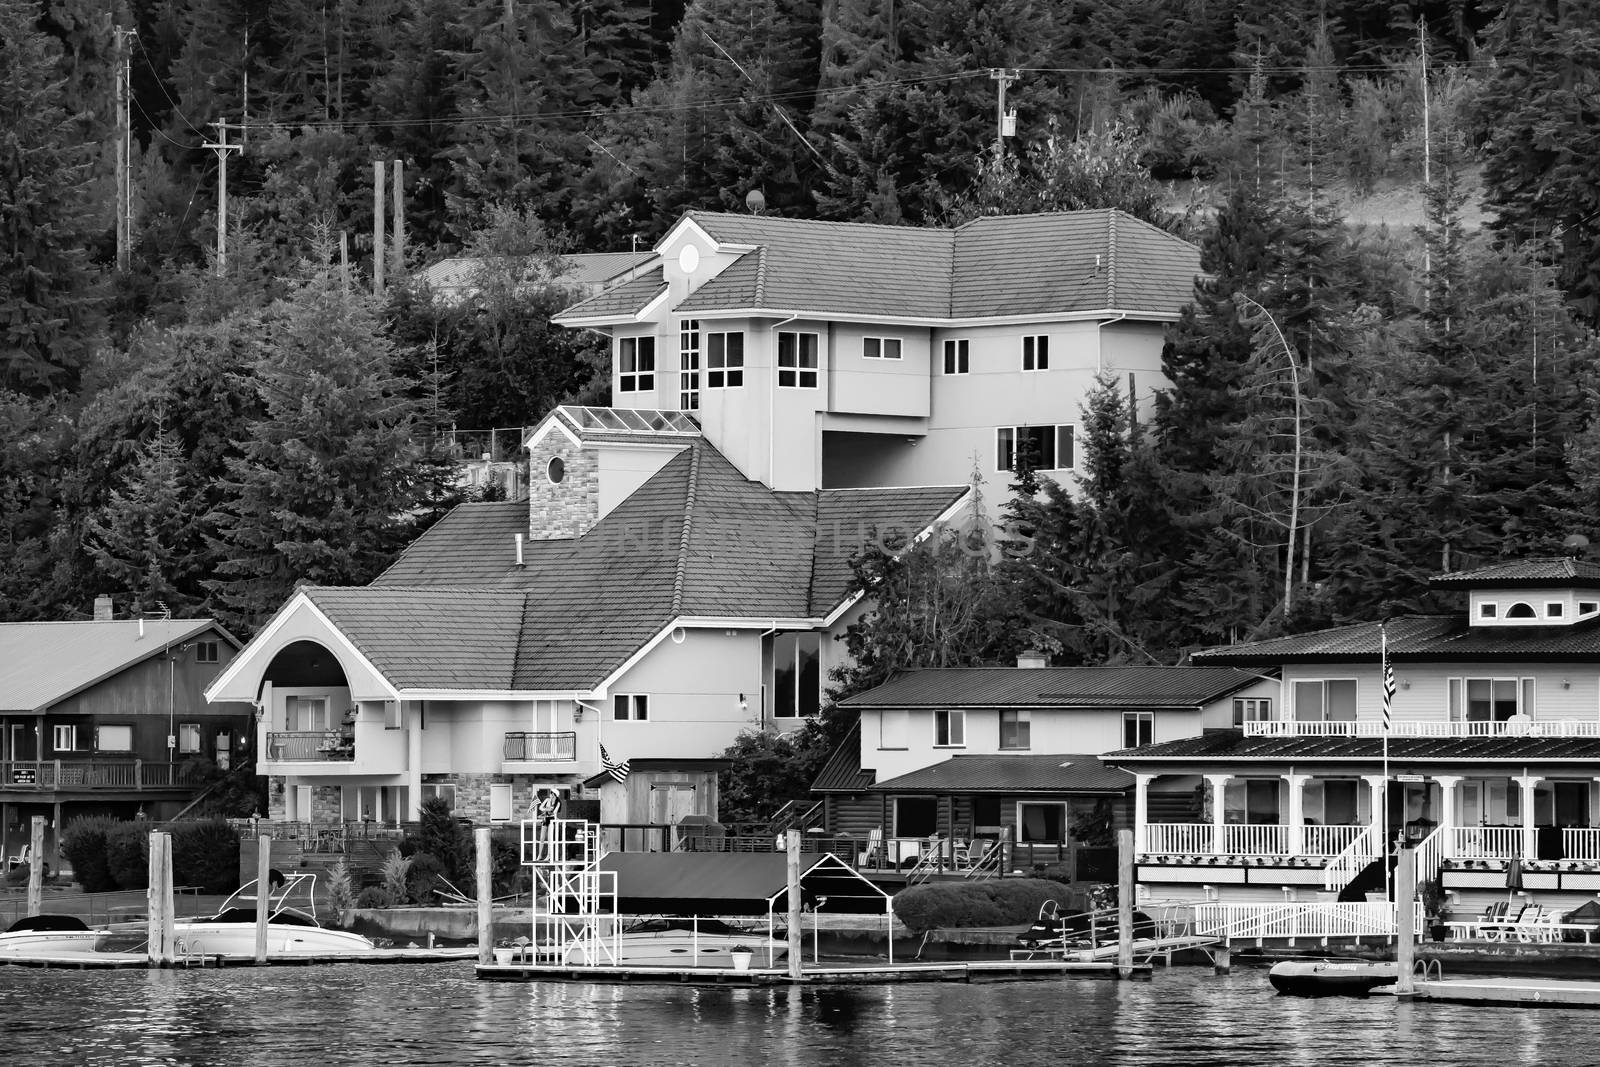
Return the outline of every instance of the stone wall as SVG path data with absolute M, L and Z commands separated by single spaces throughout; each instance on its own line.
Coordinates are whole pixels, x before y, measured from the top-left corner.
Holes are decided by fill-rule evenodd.
M 576 538 L 594 526 L 599 518 L 599 492 L 598 459 L 594 449 L 585 450 L 572 443 L 563 433 L 555 432 L 547 435 L 530 453 L 528 490 L 529 512 L 529 536 L 535 540 Z M 551 482 L 551 462 L 559 458 L 563 468 L 561 482 Z M 507 546 L 507 551 L 514 553 L 514 546 Z

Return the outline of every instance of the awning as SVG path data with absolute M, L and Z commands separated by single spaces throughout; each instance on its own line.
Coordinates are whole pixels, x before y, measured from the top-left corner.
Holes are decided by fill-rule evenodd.
M 611 853 L 601 858 L 599 870 L 616 872 L 619 913 L 641 915 L 757 916 L 787 908 L 787 856 L 783 853 Z M 831 853 L 804 853 L 800 858 L 802 904 L 819 911 L 855 914 L 886 914 L 892 897 Z

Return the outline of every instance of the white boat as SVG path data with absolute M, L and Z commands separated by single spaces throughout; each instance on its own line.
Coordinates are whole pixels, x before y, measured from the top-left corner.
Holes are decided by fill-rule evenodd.
M 5 932 L 0 933 L 0 955 L 41 957 L 64 953 L 77 953 L 100 951 L 109 935 L 108 930 L 88 927 L 78 916 L 45 914 L 17 919 Z
M 1269 969 L 1269 981 L 1280 993 L 1306 997 L 1335 996 L 1366 996 L 1377 987 L 1395 984 L 1398 980 L 1397 966 L 1394 962 L 1327 959 L 1281 960 Z
M 376 947 L 368 938 L 356 933 L 323 927 L 315 917 L 315 875 L 310 873 L 289 874 L 276 894 L 268 888 L 267 956 L 339 955 L 372 952 Z M 175 947 L 182 954 L 213 956 L 254 956 L 256 951 L 257 885 L 251 881 L 230 896 L 213 916 L 177 920 L 174 925 Z M 305 908 L 288 903 L 298 893 L 305 893 Z
M 603 937 L 598 959 L 590 960 L 584 945 L 576 944 L 568 949 L 566 962 L 570 965 L 601 965 L 728 968 L 734 966 L 733 951 L 737 946 L 752 950 L 751 965 L 758 968 L 772 966 L 787 958 L 788 943 L 780 937 L 768 937 L 766 931 L 738 928 L 716 919 L 658 918 L 634 923 L 614 936 Z

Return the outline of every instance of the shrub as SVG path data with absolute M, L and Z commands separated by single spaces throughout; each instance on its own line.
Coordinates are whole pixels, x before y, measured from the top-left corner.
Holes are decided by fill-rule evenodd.
M 412 862 L 410 858 L 403 856 L 398 852 L 392 852 L 385 858 L 381 871 L 382 887 L 389 903 L 381 906 L 393 906 L 407 900 L 407 890 L 408 872 Z
M 67 826 L 61 840 L 61 853 L 71 867 L 75 881 L 86 893 L 109 892 L 117 888 L 108 863 L 108 836 L 121 822 L 109 816 L 94 816 L 72 820 Z
M 394 899 L 382 885 L 372 885 L 362 890 L 355 900 L 355 907 L 363 909 L 380 909 L 392 907 L 394 903 Z
M 173 878 L 174 885 L 199 886 L 209 893 L 226 894 L 237 888 L 239 881 L 239 834 L 225 819 L 216 818 L 203 821 L 174 823 L 171 827 Z
M 1065 904 L 1066 895 L 1060 882 L 1033 878 L 1008 878 L 967 883 L 935 883 L 910 887 L 894 896 L 894 912 L 909 929 L 918 933 L 940 928 L 1004 926 L 1028 924 L 1035 920 L 1043 903 L 1052 899 Z
M 522 865 L 521 856 L 520 831 L 515 829 L 496 829 L 491 836 L 491 880 L 493 896 L 501 896 L 520 891 L 524 883 L 531 880 L 531 876 Z
M 428 854 L 433 856 L 440 865 L 439 871 L 457 885 L 472 878 L 473 856 L 473 840 L 470 829 L 457 820 L 451 812 L 447 801 L 440 797 L 431 797 L 421 805 L 417 834 L 408 837 L 402 849 L 404 855 Z
M 351 873 L 347 862 L 341 858 L 328 872 L 327 890 L 331 906 L 338 915 L 355 906 L 355 891 Z
M 106 835 L 106 861 L 116 888 L 125 890 L 148 888 L 148 826 L 142 822 L 125 822 L 116 822 Z
M 443 862 L 436 856 L 424 852 L 409 857 L 409 864 L 405 878 L 405 900 L 419 905 L 436 903 L 435 890 L 443 884 L 445 869 Z

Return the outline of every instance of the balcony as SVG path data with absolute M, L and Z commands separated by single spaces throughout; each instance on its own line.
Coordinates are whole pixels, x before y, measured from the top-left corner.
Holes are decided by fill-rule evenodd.
M 126 759 L 95 758 L 82 760 L 26 760 L 0 761 L 0 790 L 10 791 L 101 790 L 119 790 L 155 788 L 186 788 L 197 784 L 195 777 L 196 765 L 192 760 L 173 763 Z
M 1394 721 L 1386 733 L 1392 738 L 1475 738 L 1498 737 L 1571 738 L 1600 738 L 1600 720 L 1537 720 L 1516 717 L 1498 721 Z M 1246 737 L 1288 738 L 1311 737 L 1382 738 L 1386 732 L 1380 719 L 1321 721 L 1278 720 L 1245 722 L 1242 727 Z
M 352 739 L 342 737 L 339 731 L 288 731 L 269 733 L 267 742 L 269 759 L 275 762 L 352 762 L 355 758 L 355 747 Z
M 572 762 L 576 760 L 577 732 L 512 732 L 504 735 L 503 759 L 508 762 Z

